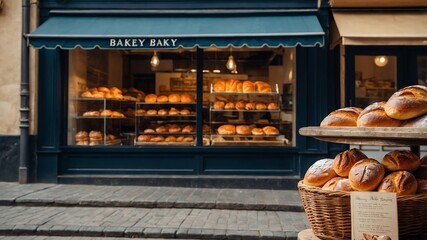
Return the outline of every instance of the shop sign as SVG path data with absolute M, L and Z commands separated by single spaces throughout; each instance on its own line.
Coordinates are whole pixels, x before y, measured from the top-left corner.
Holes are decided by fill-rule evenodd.
M 112 48 L 116 47 L 129 48 L 149 48 L 176 47 L 178 39 L 176 38 L 110 38 L 109 41 L 109 46 Z

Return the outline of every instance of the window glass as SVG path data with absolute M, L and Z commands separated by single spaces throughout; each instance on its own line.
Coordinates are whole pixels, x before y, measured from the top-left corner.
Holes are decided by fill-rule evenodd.
M 417 59 L 417 70 L 418 84 L 422 85 L 427 86 L 427 56 L 418 56 Z
M 92 146 L 134 146 L 138 147 L 151 146 L 196 146 L 196 123 L 201 120 L 203 127 L 203 146 L 292 146 L 295 132 L 295 48 L 272 49 L 268 48 L 256 49 L 243 48 L 239 49 L 222 49 L 210 48 L 204 50 L 204 59 L 197 59 L 196 49 L 155 50 L 84 50 L 77 48 L 69 52 L 68 123 L 67 145 Z M 197 61 L 203 61 L 204 66 L 202 84 L 203 108 L 202 119 L 197 119 L 196 99 L 197 93 L 197 80 L 196 69 Z M 232 125 L 235 131 L 227 134 L 217 132 L 221 125 Z M 223 91 L 215 91 L 214 86 L 222 81 L 228 87 Z M 215 108 L 217 102 L 224 102 L 224 109 Z M 234 80 L 234 86 L 229 85 Z
M 374 102 L 386 101 L 396 90 L 397 73 L 396 62 L 396 56 L 360 56 L 355 56 L 355 106 L 363 108 Z

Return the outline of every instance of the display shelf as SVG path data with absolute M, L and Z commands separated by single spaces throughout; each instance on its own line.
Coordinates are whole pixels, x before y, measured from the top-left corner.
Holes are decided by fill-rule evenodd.
M 240 92 L 220 91 L 214 91 L 213 86 L 213 84 L 211 84 L 211 86 L 210 93 L 214 95 L 218 94 L 221 95 L 246 95 L 250 96 L 251 95 L 278 95 L 279 93 L 278 83 L 277 85 L 276 83 L 272 89 L 272 92 Z
M 147 133 L 143 132 L 140 132 L 139 135 L 143 135 L 164 136 L 181 136 L 189 136 L 194 135 L 197 133 L 195 132 L 151 132 Z
M 246 113 L 244 112 L 253 113 L 257 113 L 255 112 L 262 113 L 268 112 L 271 113 L 280 113 L 280 109 L 274 109 L 268 110 L 270 109 L 260 110 L 247 110 L 229 109 L 215 109 L 211 107 L 210 110 L 212 112 L 241 112 Z
M 212 145 L 217 146 L 234 146 L 232 145 L 239 146 L 245 145 L 250 146 L 286 146 L 290 142 L 282 135 L 211 135 L 211 141 Z
M 189 103 L 183 102 L 136 102 L 137 105 L 167 105 L 171 106 L 184 105 L 196 105 L 196 103 L 194 102 L 187 102 Z

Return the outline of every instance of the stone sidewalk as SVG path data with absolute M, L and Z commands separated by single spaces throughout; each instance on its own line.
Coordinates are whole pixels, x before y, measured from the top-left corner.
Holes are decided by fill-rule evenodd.
M 197 239 L 296 239 L 299 232 L 310 227 L 302 207 L 298 192 L 290 190 L 272 190 L 185 188 L 130 186 L 65 185 L 55 184 L 32 184 L 22 185 L 15 183 L 0 183 L 0 239 L 19 239 L 24 235 L 29 235 L 25 239 L 50 239 L 61 236 L 65 239 L 85 239 L 120 238 Z

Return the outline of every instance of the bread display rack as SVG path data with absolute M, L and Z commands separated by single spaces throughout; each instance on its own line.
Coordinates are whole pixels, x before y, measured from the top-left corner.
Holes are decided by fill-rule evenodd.
M 299 233 L 299 240 L 312 239 L 316 239 L 311 233 L 320 239 L 351 239 L 351 219 L 350 196 L 350 192 L 334 191 L 327 191 L 317 187 L 308 186 L 300 182 L 298 187 L 306 213 L 312 228 L 307 236 L 307 230 Z M 427 128 L 387 127 L 372 127 L 368 128 L 360 127 L 304 127 L 299 130 L 299 133 L 304 136 L 310 136 L 322 141 L 347 144 L 368 145 L 395 146 L 410 146 L 412 151 L 419 155 L 420 145 L 427 145 Z M 425 226 L 427 223 L 427 217 L 425 213 L 427 210 L 427 194 L 415 194 L 413 195 L 405 195 L 397 197 L 399 224 L 399 235 L 404 238 L 417 239 L 416 236 L 421 234 L 425 237 L 427 230 Z
M 192 146 L 196 144 L 196 110 L 196 102 L 136 102 L 135 115 L 135 133 L 136 137 L 134 143 L 136 145 L 164 146 L 165 145 Z M 138 141 L 138 136 L 148 136 L 151 140 Z M 176 130 L 169 129 L 172 125 Z M 171 141 L 166 140 L 173 138 L 175 139 Z M 158 140 L 153 141 L 156 137 Z M 160 131 L 159 129 L 165 127 Z
M 271 134 L 255 135 L 252 133 L 238 134 L 221 134 L 217 129 L 223 125 L 232 125 L 237 126 L 241 125 L 259 128 L 270 126 L 280 130 L 280 97 L 277 83 L 273 88 L 271 92 L 237 92 L 215 91 L 212 83 L 210 90 L 211 96 L 209 110 L 209 120 L 212 131 L 210 138 L 211 145 L 222 146 L 228 146 L 232 145 L 239 146 L 283 146 L 288 144 L 288 140 L 279 132 L 276 134 Z M 237 108 L 237 102 L 251 104 L 261 103 L 266 104 L 272 103 L 276 105 L 275 109 Z M 219 101 L 225 103 L 236 104 L 236 107 L 230 108 L 219 108 L 214 105 Z
M 124 114 L 129 109 L 134 109 L 134 101 L 120 99 L 104 98 L 89 98 L 79 97 L 75 99 L 75 116 L 73 117 L 75 120 L 75 124 L 74 128 L 76 132 L 81 131 L 86 131 L 88 134 L 92 132 L 95 133 L 99 133 L 100 139 L 95 141 L 88 141 L 88 144 L 79 144 L 76 140 L 75 144 L 80 145 L 118 145 L 122 144 L 122 134 L 127 131 L 124 129 L 128 126 L 130 130 L 133 126 L 133 117 Z

